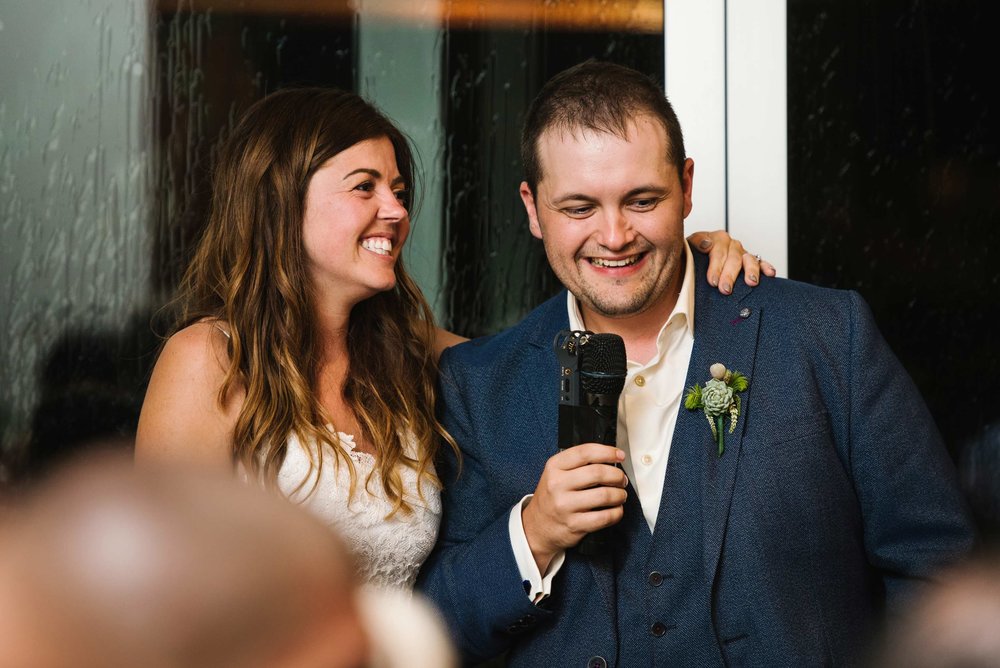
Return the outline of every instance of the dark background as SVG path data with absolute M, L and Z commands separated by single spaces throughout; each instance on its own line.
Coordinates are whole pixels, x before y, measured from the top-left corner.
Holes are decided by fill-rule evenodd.
M 990 2 L 815 0 L 788 1 L 789 276 L 821 285 L 858 290 L 871 305 L 878 325 L 923 394 L 962 473 L 977 513 L 994 530 L 1000 523 L 1000 405 L 992 382 L 1000 376 L 1000 357 L 995 326 L 1000 303 L 1000 189 L 1000 95 L 996 84 L 998 4 Z
M 1000 525 L 1000 405 L 993 384 L 1000 371 L 994 324 L 1000 301 L 1000 262 L 992 256 L 1000 247 L 1000 102 L 995 82 L 997 3 L 904 0 L 788 0 L 789 276 L 820 285 L 858 290 L 870 303 L 880 328 L 923 393 L 962 472 L 967 490 L 985 528 Z M 533 25 L 505 26 L 464 19 L 447 21 L 442 33 L 441 108 L 445 135 L 444 240 L 445 253 L 444 324 L 467 337 L 487 334 L 508 326 L 558 288 L 539 243 L 528 234 L 517 190 L 521 177 L 518 153 L 519 128 L 528 102 L 552 74 L 592 56 L 644 70 L 662 82 L 664 54 L 661 34 L 593 25 L 584 30 Z M 236 115 L 261 95 L 290 84 L 318 84 L 357 89 L 357 17 L 344 0 L 342 10 L 316 15 L 161 8 L 154 16 L 155 240 L 151 260 L 157 303 L 167 302 L 206 218 L 212 157 Z M 129 442 L 158 344 L 146 314 L 114 331 L 67 331 L 39 373 L 43 399 L 14 470 L 23 478 L 38 476 L 76 447 L 108 439 Z

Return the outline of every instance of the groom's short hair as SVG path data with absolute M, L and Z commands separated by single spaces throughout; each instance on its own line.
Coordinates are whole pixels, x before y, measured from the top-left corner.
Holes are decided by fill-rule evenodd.
M 532 102 L 527 111 L 521 137 L 521 157 L 525 180 L 533 194 L 537 194 L 537 184 L 542 180 L 542 168 L 538 154 L 538 142 L 543 133 L 552 128 L 564 129 L 571 132 L 582 129 L 608 133 L 625 138 L 630 122 L 637 116 L 648 115 L 660 121 L 666 131 L 668 142 L 666 159 L 682 174 L 686 157 L 680 124 L 660 85 L 647 75 L 630 68 L 611 63 L 588 60 L 558 74 L 548 81 Z

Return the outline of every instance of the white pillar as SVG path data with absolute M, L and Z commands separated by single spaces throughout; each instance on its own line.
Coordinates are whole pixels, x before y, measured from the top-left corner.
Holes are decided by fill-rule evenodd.
M 395 121 L 412 141 L 418 157 L 417 166 L 420 177 L 420 208 L 411 226 L 411 232 L 404 256 L 407 268 L 420 286 L 438 318 L 442 317 L 443 258 L 442 231 L 443 226 L 444 136 L 441 115 L 442 32 L 440 0 L 414 0 L 420 3 L 419 9 L 410 11 L 404 20 L 385 12 L 366 11 L 366 2 L 361 2 L 358 26 L 358 71 L 359 91 Z
M 745 246 L 773 262 L 786 277 L 788 270 L 787 230 L 788 224 L 787 126 L 786 0 L 734 0 L 727 3 L 727 130 L 729 225 L 729 232 L 744 241 Z
M 788 275 L 787 237 L 787 181 L 786 0 L 665 0 L 665 90 L 681 121 L 687 153 L 695 160 L 694 207 L 686 225 L 687 231 L 726 228 L 752 250 L 776 264 L 781 275 Z
M 667 95 L 679 118 L 684 135 L 686 152 L 695 162 L 693 201 L 694 205 L 686 223 L 686 232 L 720 229 L 727 226 L 726 169 L 725 0 L 665 0 L 664 14 L 665 62 L 665 87 Z

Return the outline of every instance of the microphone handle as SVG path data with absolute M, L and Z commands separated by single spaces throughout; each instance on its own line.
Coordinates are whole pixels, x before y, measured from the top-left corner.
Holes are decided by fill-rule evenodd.
M 593 394 L 585 393 L 582 398 L 586 403 L 582 405 L 560 404 L 558 425 L 559 437 L 559 447 L 563 449 L 584 443 L 596 443 L 615 446 L 617 441 L 617 414 L 619 394 Z M 576 548 L 581 555 L 591 556 L 605 554 L 610 551 L 614 537 L 614 527 L 608 527 L 585 535 Z

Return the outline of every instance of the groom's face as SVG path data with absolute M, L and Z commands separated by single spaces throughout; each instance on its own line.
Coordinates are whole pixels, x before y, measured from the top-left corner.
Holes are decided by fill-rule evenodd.
M 661 122 L 649 116 L 639 115 L 629 125 L 626 137 L 585 129 L 550 128 L 539 137 L 537 151 L 542 173 L 534 195 L 524 182 L 519 189 L 526 208 L 532 234 L 543 241 L 549 262 L 561 282 L 576 296 L 583 308 L 605 317 L 627 317 L 639 314 L 662 303 L 672 303 L 670 288 L 679 282 L 683 255 L 683 221 L 691 209 L 693 162 L 688 158 L 680 175 L 668 158 L 668 138 Z

